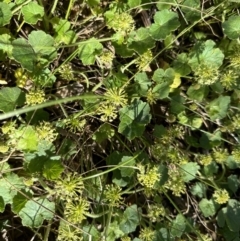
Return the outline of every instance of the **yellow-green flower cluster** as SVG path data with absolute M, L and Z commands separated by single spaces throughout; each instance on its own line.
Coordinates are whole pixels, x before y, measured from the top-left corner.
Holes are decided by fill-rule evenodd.
M 5 123 L 4 123 L 2 127 L 1 128 L 3 134 L 7 134 L 9 135 L 15 132 L 16 130 L 16 125 L 15 121 L 9 121 Z
M 75 224 L 79 224 L 85 219 L 87 218 L 84 216 L 88 214 L 89 207 L 90 205 L 88 201 L 84 199 L 79 197 L 79 199 L 74 201 L 68 202 L 67 202 L 64 210 L 65 218 L 67 218 L 68 221 L 73 223 Z
M 164 187 L 172 191 L 172 193 L 176 196 L 181 196 L 181 194 L 186 192 L 186 187 L 183 179 L 183 175 L 179 168 L 176 166 L 172 164 L 169 166 L 168 173 L 168 179 L 166 183 L 165 182 Z
M 64 120 L 64 122 L 67 128 L 73 132 L 75 133 L 78 132 L 82 132 L 87 122 L 86 119 L 84 119 L 80 120 L 79 118 L 74 115 L 72 115 L 70 116 Z
M 235 86 L 236 87 L 238 76 L 238 75 L 234 69 L 230 69 L 228 70 L 223 74 L 222 75 L 220 79 L 220 81 L 223 87 L 224 87 L 228 90 L 232 90 Z
M 0 153 L 4 153 L 8 152 L 9 148 L 9 146 L 4 143 L 5 142 L 0 141 Z
M 207 166 L 211 164 L 213 160 L 212 156 L 210 155 L 202 155 L 200 158 L 200 162 L 199 160 L 200 164 L 202 164 L 203 166 Z
M 162 219 L 160 218 L 163 217 L 166 215 L 166 211 L 164 207 L 160 204 L 156 205 L 150 205 L 148 208 L 148 217 L 150 218 L 151 222 L 158 222 Z
M 139 56 L 139 57 L 136 62 L 136 66 L 137 65 L 139 70 L 144 71 L 148 71 L 150 70 L 150 66 L 149 65 L 153 59 L 152 53 L 151 50 L 147 50 L 146 52 Z
M 132 32 L 130 31 L 134 30 L 134 20 L 132 16 L 128 13 L 126 12 L 122 12 L 124 13 L 115 13 L 114 19 L 113 17 L 111 20 L 110 22 L 109 20 L 108 26 L 114 30 L 116 32 L 118 32 L 124 35 L 127 33 Z
M 138 165 L 140 173 L 137 174 L 137 176 L 139 183 L 148 189 L 153 189 L 156 182 L 159 181 L 161 176 L 159 172 L 158 173 L 158 168 L 155 166 L 151 167 L 148 165 L 144 166 L 142 165 Z
M 112 67 L 112 63 L 115 56 L 114 53 L 109 50 L 107 50 L 105 49 L 99 57 L 100 62 L 105 66 L 108 68 L 111 68 Z
M 60 224 L 59 228 L 58 233 L 57 241 L 83 241 L 82 234 L 81 230 L 74 227 L 65 222 L 61 221 Z
M 36 130 L 38 137 L 39 140 L 46 140 L 50 142 L 54 142 L 52 141 L 56 140 L 58 134 L 55 128 L 51 123 L 47 122 L 43 121 L 45 122 L 41 122 L 37 127 L 36 125 Z
M 104 102 L 99 106 L 98 113 L 102 116 L 100 117 L 101 121 L 106 122 L 108 121 L 111 122 L 118 117 L 117 116 L 118 111 L 116 106 L 107 102 Z
M 208 234 L 201 234 L 200 232 L 199 235 L 200 235 L 200 237 L 198 237 L 197 241 L 212 241 L 212 238 L 210 238 Z M 200 238 L 201 237 L 201 238 Z
M 121 192 L 121 188 L 119 186 L 113 185 L 107 185 L 106 188 L 105 193 L 104 191 L 105 199 L 109 204 L 111 206 L 113 206 L 118 207 L 121 203 L 123 198 L 121 197 L 122 193 Z
M 58 70 L 58 71 L 63 79 L 66 79 L 64 80 L 70 81 L 74 80 L 74 76 L 72 68 L 72 66 L 68 63 L 61 65 Z
M 148 227 L 146 227 L 140 230 L 140 232 L 139 239 L 143 241 L 151 241 L 153 240 L 155 235 L 155 231 Z
M 55 182 L 55 186 L 53 192 L 54 193 L 58 196 L 57 197 L 67 202 L 70 202 L 74 200 L 78 200 L 79 198 L 79 194 L 81 194 L 84 188 L 84 183 L 83 185 L 82 177 L 77 174 L 78 173 L 74 173 L 72 174 L 68 174 L 63 178 L 61 178 Z
M 35 89 L 37 90 L 30 90 L 29 93 L 26 94 L 26 104 L 29 105 L 34 105 L 43 103 L 46 99 L 45 100 L 45 95 L 44 91 L 40 89 Z
M 240 148 L 238 147 L 236 148 L 234 148 L 231 154 L 233 157 L 235 162 L 240 163 Z
M 106 97 L 110 104 L 115 106 L 118 107 L 122 106 L 122 107 L 126 105 L 127 103 L 127 97 L 125 92 L 123 88 L 109 88 L 111 89 L 107 89 L 104 95 Z
M 210 85 L 217 82 L 219 78 L 219 73 L 218 69 L 210 65 L 204 64 L 200 64 L 196 70 L 195 69 L 194 73 L 196 77 L 197 82 L 201 85 Z
M 121 241 L 131 241 L 131 238 L 127 236 L 123 237 L 122 236 Z
M 16 83 L 18 87 L 22 88 L 25 87 L 26 83 L 28 79 L 28 75 L 26 73 L 24 69 L 20 68 L 19 68 L 15 70 L 14 75 L 16 79 Z
M 218 150 L 214 150 L 213 155 L 215 161 L 220 164 L 224 164 L 226 161 L 229 155 L 226 149 L 216 149 Z
M 228 192 L 224 189 L 218 189 L 217 191 L 216 189 L 213 195 L 213 196 L 215 200 L 218 204 L 222 204 L 227 203 L 230 198 Z

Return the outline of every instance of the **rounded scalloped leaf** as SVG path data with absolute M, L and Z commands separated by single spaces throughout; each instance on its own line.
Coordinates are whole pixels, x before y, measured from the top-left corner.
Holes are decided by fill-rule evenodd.
M 228 20 L 223 23 L 222 26 L 224 34 L 226 34 L 227 37 L 233 40 L 238 38 L 240 35 L 240 16 L 231 16 Z
M 176 30 L 180 24 L 178 20 L 178 18 L 177 14 L 166 9 L 156 13 L 154 17 L 154 25 L 153 23 L 150 27 L 150 33 L 152 37 L 156 40 L 164 40 L 171 32 L 172 31 Z
M 42 20 L 41 19 L 44 15 L 44 8 L 36 3 L 37 2 L 30 2 L 30 3 L 22 7 L 22 12 L 24 19 L 25 22 L 31 24 L 36 24 L 38 20 Z
M 10 20 L 12 16 L 12 13 L 9 5 L 3 2 L 1 2 L 0 5 L 0 27 L 5 26 L 3 25 L 9 24 Z
M 22 220 L 22 224 L 25 226 L 33 228 L 36 228 L 41 226 L 44 220 L 49 220 L 53 218 L 55 210 L 55 204 L 52 202 L 50 202 L 46 199 L 36 199 L 36 201 L 34 200 L 29 200 L 26 204 L 24 208 L 23 207 L 19 213 L 19 215 Z

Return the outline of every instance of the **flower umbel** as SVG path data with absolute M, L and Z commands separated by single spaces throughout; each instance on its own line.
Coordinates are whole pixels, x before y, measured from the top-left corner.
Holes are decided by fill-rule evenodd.
M 106 188 L 104 195 L 105 195 L 105 200 L 112 206 L 118 207 L 121 202 L 123 198 L 120 196 L 122 195 L 121 192 L 121 188 L 119 186 L 113 185 L 107 185 Z
M 61 221 L 58 232 L 58 236 L 57 241 L 81 241 L 82 239 L 82 234 L 80 230 L 81 229 L 76 229 L 76 228 L 70 225 L 65 222 Z
M 216 189 L 213 195 L 213 196 L 215 200 L 218 204 L 223 204 L 227 202 L 228 202 L 228 201 L 230 198 L 228 192 L 224 189 L 218 189 L 217 191 Z
M 76 173 L 70 174 L 70 173 L 65 176 L 65 177 L 60 179 L 56 181 L 54 189 L 54 193 L 56 193 L 59 198 L 68 202 L 72 202 L 71 201 L 79 198 L 79 194 L 81 194 L 83 190 L 84 186 L 81 176 L 80 176 Z
M 84 219 L 86 219 L 85 215 L 88 214 L 89 204 L 89 202 L 88 201 L 84 199 L 79 197 L 81 199 L 77 201 L 67 202 L 67 203 L 65 207 L 65 216 L 69 222 L 71 222 L 77 224 L 81 223 Z
M 37 90 L 30 90 L 29 93 L 26 94 L 26 104 L 29 105 L 34 105 L 43 103 L 46 99 L 45 100 L 45 95 L 44 91 L 40 89 L 35 89 Z
M 159 181 L 160 177 L 160 174 L 158 172 L 158 168 L 156 166 L 150 167 L 149 165 L 143 166 L 144 165 L 139 165 L 139 169 L 140 173 L 137 174 L 137 177 L 140 183 L 145 187 L 149 189 L 152 189 L 157 181 Z
M 144 227 L 146 228 L 140 230 L 140 233 L 139 238 L 143 241 L 152 241 L 154 239 L 155 233 L 151 228 L 147 227 Z
M 107 96 L 108 101 L 110 101 L 112 105 L 117 106 L 115 107 L 121 106 L 125 106 L 127 103 L 127 97 L 123 88 L 110 88 L 112 89 L 107 89 L 107 90 L 104 95 L 106 98 Z
M 56 130 L 52 124 L 48 122 L 42 122 L 36 127 L 36 131 L 38 135 L 39 140 L 46 140 L 50 142 L 52 142 L 57 138 L 58 132 L 57 134 Z
M 107 122 L 107 121 L 111 122 L 115 119 L 117 118 L 117 112 L 118 114 L 117 108 L 116 106 L 107 101 L 106 101 L 102 103 L 99 108 L 98 111 L 101 116 L 101 118 L 100 118 L 103 122 Z
M 151 50 L 148 50 L 140 56 L 137 60 L 136 63 L 139 69 L 139 70 L 146 71 L 150 71 L 150 66 L 148 65 L 152 62 L 153 58 Z
M 194 73 L 196 77 L 197 82 L 202 85 L 210 85 L 216 82 L 219 78 L 219 73 L 218 69 L 212 66 L 210 66 L 206 64 L 200 64 L 196 70 L 194 72 L 196 73 Z
M 69 63 L 65 64 L 64 64 L 59 67 L 58 71 L 63 79 L 66 79 L 64 80 L 70 81 L 74 80 L 74 76 L 73 72 L 72 67 Z

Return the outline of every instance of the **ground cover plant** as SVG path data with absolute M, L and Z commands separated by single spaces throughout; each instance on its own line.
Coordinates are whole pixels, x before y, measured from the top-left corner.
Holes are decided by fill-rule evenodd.
M 121 241 L 215 240 L 240 241 L 240 217 L 239 187 L 240 149 L 239 142 L 240 120 L 239 108 L 240 102 L 240 31 L 239 0 L 170 0 L 160 1 L 138 0 L 117 0 L 113 1 L 87 0 L 54 1 L 40 0 L 1 0 L 0 5 L 0 112 L 1 129 L 0 150 L 0 218 L 1 240 L 18 240 Z

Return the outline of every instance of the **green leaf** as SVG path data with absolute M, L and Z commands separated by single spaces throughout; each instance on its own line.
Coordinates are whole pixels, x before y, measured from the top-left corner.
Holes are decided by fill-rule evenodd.
M 174 69 L 170 68 L 169 68 L 165 70 L 160 68 L 155 71 L 153 76 L 152 79 L 158 84 L 167 83 L 165 82 L 171 83 L 173 82 L 175 77 L 175 73 Z
M 122 166 L 120 168 L 119 166 L 120 173 L 121 171 L 121 176 L 124 177 L 131 177 L 135 172 L 134 165 L 135 167 L 135 158 L 134 160 L 133 156 L 124 156 L 119 164 Z M 124 164 L 126 165 L 123 165 Z
M 180 166 L 181 168 L 181 170 L 183 174 L 183 180 L 186 182 L 188 182 L 196 178 L 196 175 L 198 171 L 200 168 L 200 167 L 197 163 L 193 162 L 189 162 Z
M 178 20 L 178 15 L 175 13 L 165 9 L 156 13 L 154 17 L 154 25 L 153 23 L 150 27 L 150 33 L 152 37 L 156 40 L 164 40 L 171 32 L 172 31 L 176 30 L 180 24 Z
M 11 56 L 12 52 L 12 48 L 13 48 L 11 41 L 11 36 L 9 34 L 5 33 L 3 34 L 1 34 L 0 37 L 1 38 L 0 45 L 0 49 L 4 51 L 4 52 L 8 54 L 8 56 Z
M 64 168 L 62 164 L 61 163 L 61 158 L 60 156 L 56 156 L 54 159 L 52 158 L 44 163 L 43 170 L 43 175 L 46 179 L 50 180 L 54 180 L 60 177 L 62 172 L 63 172 Z
M 24 208 L 25 204 L 32 198 L 32 193 L 31 191 L 21 190 L 21 192 L 18 192 L 17 195 L 14 196 L 12 206 L 12 210 L 15 214 L 19 213 L 22 208 Z
M 219 96 L 218 98 L 209 103 L 206 107 L 207 112 L 211 120 L 213 121 L 217 119 L 221 119 L 225 117 L 227 114 L 227 113 L 231 100 L 230 96 Z
M 35 199 L 29 200 L 26 204 L 24 208 L 23 207 L 19 213 L 19 216 L 22 220 L 22 224 L 25 226 L 32 228 L 36 228 L 41 227 L 44 220 L 51 220 L 54 216 L 55 209 L 55 205 L 53 202 L 49 202 L 47 199 L 43 199 L 39 198 L 41 199 Z
M 203 198 L 199 203 L 199 207 L 205 218 L 209 217 L 215 215 L 215 214 L 217 210 L 217 205 L 215 205 L 213 200 L 211 198 L 210 200 Z
M 172 226 L 170 232 L 171 236 L 174 237 L 181 237 L 184 232 L 186 228 L 186 221 L 183 215 L 182 214 L 178 214 L 175 220 L 172 221 Z
M 218 214 L 217 218 L 217 222 L 220 227 L 223 227 L 225 224 L 226 223 L 230 231 L 235 232 L 239 232 L 240 230 L 240 225 L 239 227 L 240 219 L 240 204 L 237 200 L 233 199 L 230 199 L 228 202 L 227 207 L 221 209 Z
M 5 87 L 0 90 L 0 110 L 4 112 L 5 113 L 15 110 L 16 106 L 22 105 L 23 104 L 25 100 L 23 92 L 17 87 Z
M 193 100 L 195 100 L 201 102 L 204 98 L 205 97 L 207 96 L 208 92 L 208 86 L 204 85 L 200 85 L 196 84 L 197 85 L 192 85 L 188 88 L 187 93 L 188 96 Z
M 240 185 L 240 182 L 237 175 L 233 175 L 233 174 L 229 176 L 228 175 L 227 181 L 229 189 L 234 193 L 237 191 Z
M 100 143 L 104 141 L 104 140 L 108 140 L 109 138 L 109 140 L 115 135 L 115 131 L 110 124 L 106 123 L 105 123 L 103 124 L 99 127 L 99 128 L 93 135 L 92 139 L 96 141 L 98 143 Z
M 155 42 L 150 35 L 149 30 L 150 29 L 144 28 L 140 28 L 135 31 L 132 31 L 129 36 L 128 41 L 129 44 L 128 45 L 129 48 L 134 50 L 140 55 L 141 55 L 147 51 L 155 46 Z
M 153 95 L 154 93 L 155 98 L 159 99 L 163 99 L 168 97 L 170 90 L 170 88 L 171 82 L 163 82 L 165 83 L 157 84 L 152 90 Z
M 24 21 L 29 24 L 36 24 L 38 20 L 41 20 L 44 15 L 44 8 L 35 2 L 31 2 L 24 6 L 23 6 L 21 10 L 23 15 Z
M 141 0 L 128 0 L 128 5 L 130 8 L 134 8 L 140 6 L 141 4 Z
M 7 3 L 1 2 L 0 3 L 0 27 L 5 26 L 3 25 L 9 24 L 10 20 L 12 17 L 12 13 L 10 7 Z
M 134 85 L 134 89 L 135 91 L 133 92 L 137 93 L 141 96 L 145 96 L 147 93 L 149 89 L 152 84 L 151 80 L 148 77 L 146 73 L 147 72 L 139 72 L 141 73 L 137 73 L 134 78 L 135 83 Z
M 4 212 L 5 207 L 5 203 L 3 198 L 0 196 L 0 213 Z
M 169 3 L 171 3 L 175 4 L 174 0 L 158 0 L 156 5 L 158 10 L 169 9 L 170 9 L 172 5 Z
M 12 53 L 13 58 L 22 65 L 22 67 L 26 69 L 31 72 L 32 72 L 35 70 L 37 62 L 37 56 L 32 47 L 25 39 L 21 38 L 14 40 L 12 43 L 13 46 Z
M 79 51 L 78 56 L 81 60 L 84 65 L 89 65 L 94 64 L 96 57 L 96 56 L 101 54 L 103 47 L 101 43 L 95 38 L 91 38 L 83 44 L 80 43 L 79 48 L 78 46 Z
M 210 66 L 214 68 L 218 68 L 222 65 L 224 57 L 224 55 L 220 49 L 218 48 L 214 48 L 215 44 L 215 42 L 211 40 L 207 40 L 207 41 L 202 43 L 202 42 L 196 44 L 193 49 L 189 56 L 190 58 L 188 63 L 191 67 L 193 71 L 194 70 L 198 69 L 199 65 L 200 64 L 204 64 Z
M 108 226 L 106 241 L 114 241 L 121 237 L 125 236 L 124 235 L 123 231 L 120 229 L 119 224 L 117 221 L 113 221 L 115 222 L 110 223 L 109 228 Z
M 55 41 L 59 43 L 63 43 L 68 44 L 73 43 L 75 42 L 77 37 L 75 32 L 71 30 L 70 31 L 71 24 L 70 22 L 64 19 L 55 18 L 51 21 L 53 22 L 53 26 L 56 32 L 56 34 Z
M 186 53 L 182 53 L 176 56 L 178 57 L 173 61 L 173 67 L 176 73 L 178 73 L 182 76 L 185 76 L 191 73 L 191 69 L 189 65 L 188 64 L 188 57 Z
M 12 173 L 8 174 L 0 179 L 0 197 L 2 197 L 4 201 L 5 204 L 11 204 L 13 200 L 13 198 L 17 193 L 18 191 L 16 190 L 21 190 L 25 188 L 25 186 L 23 183 L 23 182 L 22 178 L 19 178 L 18 175 L 14 174 L 15 173 Z
M 124 135 L 130 140 L 134 139 L 136 137 L 140 137 L 145 129 L 145 125 L 149 123 L 151 119 L 150 109 L 149 104 L 144 102 L 140 100 L 135 99 L 131 105 L 121 108 L 119 112 L 120 114 L 120 123 L 118 129 L 119 133 L 123 134 Z
M 223 30 L 224 34 L 226 34 L 228 38 L 233 39 L 231 40 L 238 39 L 240 35 L 240 16 L 230 16 L 228 20 L 222 23 Z
M 181 9 L 184 14 L 184 18 L 189 21 L 192 22 L 199 20 L 201 18 L 201 14 L 198 10 L 200 7 L 200 2 L 197 0 L 185 0 L 181 5 Z
M 38 140 L 36 132 L 33 128 L 34 127 L 30 126 L 31 125 L 25 127 L 23 126 L 16 130 L 15 136 L 17 140 L 17 149 L 23 151 L 33 151 L 37 150 Z
M 57 52 L 55 46 L 54 48 L 55 41 L 54 43 L 54 38 L 50 35 L 41 30 L 37 30 L 39 31 L 32 31 L 31 34 L 29 34 L 28 38 L 29 42 L 34 50 L 35 54 L 36 52 L 38 63 L 38 68 L 40 69 L 46 66 L 57 57 Z
M 183 98 L 180 94 L 178 95 L 176 95 L 171 98 L 170 109 L 171 109 L 171 113 L 175 114 L 179 114 L 181 112 L 185 110 L 185 104 L 184 106 L 185 100 L 184 96 Z
M 207 188 L 205 184 L 200 182 L 198 182 L 194 184 L 191 188 L 191 192 L 194 196 L 198 196 L 200 198 L 204 198 L 202 197 L 206 196 L 206 194 Z
M 129 207 L 125 210 L 119 226 L 122 231 L 126 234 L 130 233 L 135 231 L 137 226 L 139 225 L 141 219 L 140 210 L 138 210 L 137 205 L 133 204 L 135 205 L 133 205 Z

